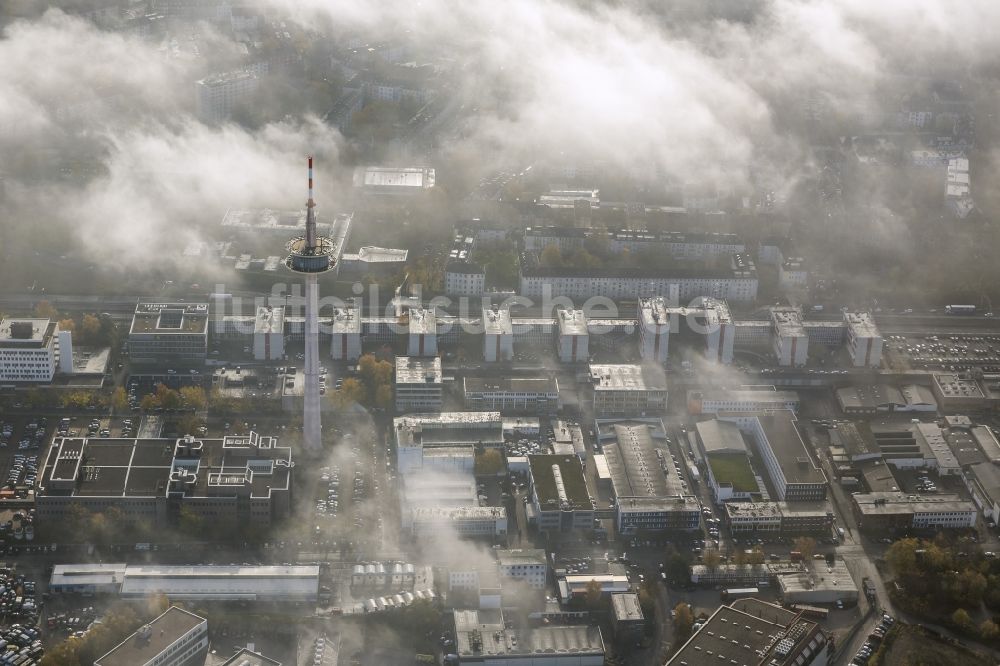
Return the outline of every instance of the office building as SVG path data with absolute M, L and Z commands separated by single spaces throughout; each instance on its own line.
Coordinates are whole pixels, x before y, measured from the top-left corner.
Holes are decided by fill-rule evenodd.
M 98 513 L 114 506 L 128 517 L 162 527 L 175 525 L 182 510 L 191 512 L 210 523 L 233 526 L 251 522 L 262 527 L 275 524 L 289 515 L 291 500 L 291 448 L 278 446 L 276 439 L 251 432 L 246 435 L 228 435 L 220 439 L 100 439 L 57 437 L 48 451 L 36 490 L 36 507 L 39 518 L 54 522 L 69 518 L 77 506 Z
M 798 612 L 752 598 L 745 598 L 719 607 L 671 658 L 666 662 L 666 666 L 701 666 L 707 663 L 780 666 L 825 666 L 828 662 L 828 639 L 817 623 L 806 619 Z
M 395 370 L 395 403 L 397 413 L 440 411 L 442 404 L 443 376 L 440 356 L 427 358 L 396 357 Z
M 851 495 L 852 508 L 860 529 L 865 532 L 891 534 L 899 530 L 924 529 L 930 530 L 971 528 L 975 526 L 977 514 L 976 506 L 970 501 L 962 500 L 959 496 L 948 494 L 924 495 L 908 495 L 897 492 L 874 492 Z
M 206 619 L 172 605 L 167 611 L 141 627 L 121 643 L 93 662 L 95 666 L 202 666 L 208 652 L 208 624 Z
M 379 197 L 415 196 L 424 194 L 432 189 L 435 185 L 435 169 L 428 167 L 372 167 L 359 167 L 355 169 L 353 180 L 354 187 L 360 189 L 365 195 Z
M 204 121 L 213 123 L 227 120 L 235 109 L 250 102 L 259 89 L 259 78 L 255 72 L 243 70 L 210 75 L 196 82 L 196 98 L 198 115 Z
M 658 416 L 666 411 L 668 393 L 665 373 L 661 366 L 651 364 L 641 365 L 619 364 L 592 364 L 588 367 L 595 414 L 600 417 L 613 416 Z
M 596 242 L 613 254 L 619 255 L 627 252 L 633 255 L 644 252 L 667 255 L 680 260 L 697 260 L 727 258 L 733 254 L 746 252 L 746 244 L 734 233 L 701 233 L 666 231 L 654 232 L 623 229 L 611 230 L 595 227 L 579 228 L 548 226 L 533 226 L 525 229 L 524 236 L 525 250 L 539 252 L 550 246 L 555 246 L 563 253 L 569 254 L 578 249 L 584 248 L 587 241 Z
M 688 411 L 692 414 L 703 414 L 707 415 L 730 411 L 744 412 L 783 409 L 797 412 L 800 402 L 798 394 L 794 391 L 778 390 L 772 386 L 755 388 L 688 390 Z
M 544 590 L 547 579 L 548 563 L 545 551 L 541 549 L 498 549 L 496 553 L 499 573 L 502 580 L 514 580 L 523 582 L 533 589 Z
M 463 537 L 501 537 L 507 534 L 507 516 L 505 507 L 490 506 L 437 507 L 415 507 L 411 513 L 411 531 L 417 537 L 436 540 L 443 535 L 457 535 Z
M 807 605 L 818 604 L 833 604 L 839 601 L 851 605 L 857 603 L 859 596 L 859 589 L 843 559 L 838 558 L 831 562 L 813 562 L 813 569 L 807 567 L 804 571 L 778 576 L 777 581 L 781 597 L 786 604 L 803 604 Z
M 732 364 L 736 338 L 736 326 L 728 305 L 723 299 L 703 297 L 701 301 L 701 313 L 700 325 L 704 327 L 705 346 L 705 356 L 710 361 L 727 365 Z
M 46 383 L 51 382 L 61 361 L 60 343 L 62 339 L 58 324 L 48 319 L 3 319 L 0 323 L 0 382 L 7 383 L 25 382 L 38 383 Z M 72 363 L 72 347 L 67 352 Z
M 501 378 L 493 379 L 466 377 L 463 381 L 465 405 L 469 410 L 498 411 L 505 414 L 524 414 L 545 415 L 558 413 L 559 407 L 559 387 L 556 378 Z
M 128 336 L 128 347 L 131 364 L 178 364 L 187 365 L 204 363 L 207 356 L 209 307 L 207 303 L 138 303 Z
M 844 318 L 847 334 L 847 348 L 854 366 L 874 368 L 880 367 L 882 355 L 883 339 L 870 312 L 844 312 Z

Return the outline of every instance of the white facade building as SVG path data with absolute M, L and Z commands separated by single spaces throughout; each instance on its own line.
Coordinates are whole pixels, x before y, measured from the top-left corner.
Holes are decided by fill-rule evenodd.
M 330 324 L 331 336 L 331 355 L 334 360 L 356 361 L 362 356 L 362 326 L 360 306 L 356 302 L 348 307 L 334 309 Z
M 561 309 L 557 311 L 558 332 L 558 355 L 561 362 L 566 363 L 581 363 L 589 360 L 589 336 L 586 317 L 582 310 L 575 310 Z
M 254 325 L 253 343 L 254 360 L 264 361 L 279 360 L 284 356 L 284 308 L 271 306 L 258 307 Z
M 444 273 L 444 287 L 445 293 L 451 296 L 482 296 L 485 291 L 485 270 L 480 266 L 473 263 L 455 261 L 447 263 Z
M 643 360 L 658 363 L 665 363 L 668 357 L 670 329 L 670 319 L 667 309 L 667 304 L 662 297 L 640 298 L 639 305 L 639 341 L 640 353 Z
M 431 309 L 411 308 L 408 314 L 408 356 L 417 357 L 436 356 L 438 352 L 437 319 L 435 311 Z
M 178 607 L 173 606 L 155 619 L 141 627 L 113 649 L 93 662 L 94 666 L 190 666 L 203 663 L 208 651 L 208 624 L 206 619 Z
M 847 345 L 854 367 L 879 367 L 881 363 L 883 343 L 883 339 L 870 313 L 864 312 L 844 312 L 844 319 L 847 330 Z
M 498 569 L 501 579 L 508 579 L 524 581 L 527 585 L 534 589 L 545 589 L 547 576 L 548 565 L 545 551 L 541 549 L 502 549 L 497 551 Z
M 5 319 L 0 322 L 0 382 L 28 382 L 47 383 L 52 381 L 56 371 L 58 351 L 57 344 L 59 329 L 57 323 L 46 319 Z
M 439 411 L 442 405 L 443 377 L 441 359 L 436 357 L 429 358 L 396 357 L 395 370 L 395 403 L 397 412 L 424 411 Z
M 237 105 L 250 99 L 259 90 L 259 80 L 257 74 L 251 71 L 239 71 L 213 75 L 197 81 L 196 86 L 198 115 L 204 120 L 211 122 L 217 122 L 227 120 Z
M 509 308 L 484 308 L 483 313 L 484 343 L 484 360 L 489 363 L 504 361 L 509 361 L 513 359 L 513 328 Z
M 773 350 L 780 366 L 802 367 L 807 363 L 809 337 L 802 323 L 801 311 L 797 308 L 789 307 L 776 307 L 771 309 L 772 335 Z

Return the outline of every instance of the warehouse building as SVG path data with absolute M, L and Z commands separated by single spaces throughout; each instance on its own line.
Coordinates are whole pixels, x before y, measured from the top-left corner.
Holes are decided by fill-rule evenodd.
M 637 532 L 678 531 L 696 530 L 700 525 L 701 505 L 666 458 L 665 433 L 662 421 L 655 419 L 644 420 L 598 421 L 598 432 L 611 480 L 617 530 L 622 534 L 633 534 Z
M 402 476 L 418 469 L 455 469 L 472 471 L 475 447 L 500 448 L 504 443 L 502 418 L 499 412 L 442 412 L 410 415 L 395 418 L 394 423 L 397 451 L 397 470 Z
M 575 455 L 528 455 L 531 495 L 531 502 L 528 508 L 528 520 L 535 523 L 540 531 L 553 531 L 588 530 L 593 528 L 595 508 L 588 491 L 581 462 Z
M 600 630 L 597 626 L 578 625 L 564 626 L 544 626 L 532 628 L 518 629 L 508 627 L 499 608 L 475 610 L 455 610 L 454 616 L 456 651 L 460 664 L 473 663 L 497 666 L 603 666 L 605 650 Z
M 815 566 L 802 572 L 780 575 L 777 579 L 782 599 L 786 604 L 833 604 L 839 600 L 848 605 L 857 603 L 859 596 L 859 590 L 845 562 L 841 559 L 836 559 L 832 564 L 827 561 L 814 561 L 810 563 Z
M 761 413 L 729 413 L 718 415 L 718 419 L 736 423 L 744 434 L 750 437 L 763 461 L 778 499 L 784 501 L 808 501 L 825 500 L 827 492 L 827 480 L 825 475 L 812 459 L 796 426 L 795 414 L 788 410 L 775 410 Z
M 802 614 L 752 598 L 736 600 L 729 605 L 720 606 L 676 653 L 666 662 L 666 666 L 701 666 L 706 663 L 781 666 L 824 666 L 828 661 L 828 640 L 818 624 L 804 618 Z
M 619 593 L 611 595 L 612 627 L 616 639 L 622 641 L 634 641 L 640 639 L 645 628 L 645 621 L 638 595 L 634 593 Z
M 423 506 L 411 509 L 411 532 L 419 538 L 436 539 L 444 535 L 456 534 L 462 537 L 501 537 L 506 535 L 508 521 L 506 511 L 503 507 L 491 506 L 438 507 Z
M 715 419 L 697 423 L 695 427 L 696 443 L 700 457 L 704 461 L 708 483 L 716 503 L 735 501 L 748 501 L 760 493 L 760 488 L 750 464 L 747 446 L 740 428 L 737 424 Z
M 800 402 L 798 394 L 793 391 L 777 390 L 772 386 L 756 389 L 741 388 L 737 389 L 708 389 L 688 391 L 688 411 L 692 414 L 713 414 L 729 411 L 742 412 L 784 409 L 797 413 Z

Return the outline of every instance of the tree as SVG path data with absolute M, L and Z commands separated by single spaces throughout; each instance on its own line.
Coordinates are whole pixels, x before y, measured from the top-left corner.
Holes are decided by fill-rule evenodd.
M 951 619 L 953 624 L 963 630 L 969 630 L 973 626 L 971 618 L 968 612 L 963 609 L 959 608 L 952 614 Z
M 185 405 L 199 411 L 204 409 L 207 404 L 207 395 L 204 389 L 199 386 L 185 386 L 180 389 L 180 395 Z
M 983 640 L 992 641 L 1000 637 L 1000 628 L 992 619 L 985 619 L 979 626 L 979 632 Z
M 539 258 L 539 261 L 542 266 L 549 267 L 561 267 L 564 263 L 561 252 L 558 246 L 554 245 L 547 245 L 542 251 Z
M 812 559 L 816 549 L 816 541 L 814 538 L 806 536 L 795 538 L 794 543 L 794 550 L 801 552 L 804 559 L 808 560 Z
M 711 570 L 714 571 L 720 563 L 720 555 L 718 551 L 714 549 L 711 549 L 704 552 L 703 559 L 703 564 Z
M 731 560 L 735 565 L 740 566 L 747 564 L 747 556 L 744 550 L 740 549 L 736 549 L 733 553 Z
M 128 408 L 129 404 L 126 392 L 124 388 L 119 386 L 115 388 L 112 394 L 111 404 L 114 410 L 119 413 L 125 412 Z
M 495 475 L 501 471 L 503 467 L 503 459 L 499 450 L 495 448 L 488 448 L 476 455 L 475 462 L 475 474 L 485 476 L 491 476 Z
M 58 324 L 60 331 L 67 331 L 71 332 L 71 333 L 75 331 L 75 321 L 71 318 L 67 318 L 65 319 L 59 320 Z
M 101 321 L 96 315 L 90 314 L 85 314 L 82 319 L 81 324 L 81 331 L 83 340 L 88 344 L 92 345 L 99 342 L 102 328 Z
M 375 406 L 384 409 L 389 409 L 393 403 L 393 390 L 391 385 L 384 384 L 378 386 L 376 390 L 375 401 Z
M 602 598 L 602 585 L 596 580 L 592 579 L 586 583 L 585 597 L 587 605 L 593 608 L 598 606 Z
M 41 300 L 35 305 L 34 312 L 36 317 L 41 318 L 53 319 L 57 317 L 58 312 L 54 306 L 47 300 Z
M 165 409 L 175 409 L 181 406 L 181 400 L 179 392 L 166 386 L 165 384 L 159 383 L 156 388 L 156 398 L 159 406 Z
M 919 544 L 918 539 L 908 538 L 898 540 L 892 544 L 886 552 L 885 558 L 894 572 L 898 576 L 909 575 L 917 572 L 917 561 L 916 550 L 918 550 Z
M 365 394 L 364 388 L 359 380 L 352 378 L 346 378 L 339 389 L 332 394 L 331 399 L 336 406 L 342 409 L 349 407 L 356 403 L 360 403 L 364 400 Z
M 763 552 L 759 546 L 755 546 L 751 552 L 747 557 L 748 563 L 754 566 L 759 566 L 764 564 L 765 560 L 765 556 Z
M 674 611 L 673 623 L 675 632 L 675 644 L 680 644 L 687 640 L 691 635 L 694 622 L 694 617 L 690 606 L 684 602 L 680 602 L 675 606 Z
M 154 409 L 159 406 L 157 398 L 155 394 L 149 393 L 151 394 L 145 394 L 140 401 L 140 408 L 145 411 L 148 411 Z

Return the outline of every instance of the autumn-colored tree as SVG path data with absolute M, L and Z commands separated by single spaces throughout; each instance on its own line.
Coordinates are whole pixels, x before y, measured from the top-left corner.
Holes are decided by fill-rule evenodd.
M 673 623 L 675 632 L 675 644 L 680 644 L 687 640 L 691 635 L 694 622 L 694 616 L 690 606 L 684 602 L 680 602 L 675 606 L 674 611 Z
M 917 539 L 911 538 L 896 540 L 886 552 L 885 558 L 894 572 L 897 576 L 914 574 L 917 569 L 917 557 L 916 552 L 919 548 L 919 543 Z
M 61 331 L 67 331 L 71 332 L 71 333 L 75 331 L 75 321 L 71 318 L 66 318 L 58 321 L 58 326 Z
M 970 629 L 973 625 L 971 617 L 967 611 L 959 607 L 952 615 L 951 618 L 952 623 L 961 629 L 966 630 Z
M 159 406 L 165 409 L 175 409 L 181 406 L 181 402 L 180 394 L 175 390 L 168 387 L 161 383 L 156 386 L 156 398 Z
M 755 546 L 747 558 L 748 563 L 754 566 L 758 566 L 762 565 L 765 561 L 765 556 L 763 552 L 759 546 Z
M 54 319 L 58 316 L 58 312 L 54 306 L 47 300 L 41 300 L 35 305 L 34 312 L 35 316 L 39 318 Z
M 180 395 L 185 405 L 199 411 L 205 409 L 207 402 L 207 395 L 203 387 L 197 386 L 185 386 L 180 389 Z
M 338 407 L 342 409 L 349 407 L 364 400 L 365 396 L 364 388 L 359 380 L 352 378 L 348 378 L 343 381 L 340 389 L 336 390 L 331 396 L 332 402 Z
M 561 251 L 557 245 L 547 245 L 542 251 L 539 257 L 539 261 L 542 266 L 549 267 L 561 267 L 564 263 Z
M 985 619 L 979 626 L 979 631 L 980 635 L 984 640 L 991 641 L 1000 637 L 1000 628 L 992 619 Z
M 490 476 L 495 475 L 501 471 L 503 467 L 503 458 L 499 450 L 495 448 L 487 448 L 475 456 L 475 472 L 477 475 Z
M 119 386 L 115 388 L 112 394 L 111 403 L 114 410 L 119 413 L 127 411 L 129 405 L 128 401 L 127 394 L 124 388 Z
M 377 386 L 375 398 L 375 405 L 382 409 L 389 409 L 393 403 L 393 390 L 391 385 L 386 384 Z
M 814 538 L 806 536 L 795 538 L 794 543 L 794 549 L 802 553 L 803 558 L 807 560 L 811 559 L 815 553 L 817 544 Z
M 89 344 L 94 344 L 99 341 L 102 328 L 101 320 L 96 315 L 90 314 L 85 314 L 81 321 L 81 332 L 84 341 Z
M 140 401 L 140 408 L 145 411 L 148 411 L 154 409 L 160 405 L 155 394 L 150 393 L 143 396 Z
M 711 570 L 714 571 L 719 565 L 721 558 L 719 552 L 714 549 L 709 549 L 704 552 L 703 557 L 703 564 Z
M 600 604 L 602 597 L 602 585 L 596 580 L 593 579 L 587 582 L 585 590 L 585 599 L 588 606 L 594 608 Z

